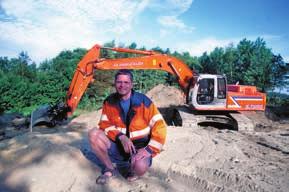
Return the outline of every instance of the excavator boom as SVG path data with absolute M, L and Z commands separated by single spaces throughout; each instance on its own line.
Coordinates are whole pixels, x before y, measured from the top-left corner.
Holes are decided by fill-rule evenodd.
M 87 53 L 79 63 L 73 77 L 69 90 L 67 94 L 67 104 L 69 108 L 68 116 L 76 109 L 76 108 L 83 94 L 87 88 L 88 84 L 93 80 L 93 74 L 94 70 L 108 70 L 131 69 L 141 69 L 162 70 L 176 76 L 179 83 L 183 90 L 186 92 L 190 82 L 193 76 L 193 73 L 190 68 L 178 59 L 167 55 L 151 51 L 147 51 L 135 50 L 123 48 L 111 48 L 103 47 L 96 45 L 91 49 Z M 137 54 L 141 55 L 141 56 L 129 58 L 107 59 L 100 58 L 100 49 L 107 49 L 112 50 L 118 52 L 123 52 Z

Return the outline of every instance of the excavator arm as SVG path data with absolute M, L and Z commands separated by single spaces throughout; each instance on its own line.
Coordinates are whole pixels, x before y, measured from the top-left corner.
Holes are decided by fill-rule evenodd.
M 81 60 L 78 64 L 71 82 L 69 89 L 67 93 L 66 98 L 67 115 L 71 115 L 74 111 L 79 103 L 81 98 L 88 86 L 91 81 L 93 80 L 94 64 L 99 61 L 100 54 L 100 50 L 101 46 L 97 45 L 96 45 L 90 49 Z
M 190 82 L 193 78 L 193 73 L 189 67 L 177 58 L 151 51 L 145 51 L 122 48 L 111 48 L 101 47 L 100 45 L 96 45 L 90 49 L 79 63 L 77 67 L 75 72 L 67 94 L 66 102 L 68 110 L 67 111 L 67 115 L 71 115 L 77 107 L 78 104 L 87 87 L 93 78 L 94 70 L 116 70 L 123 69 L 162 70 L 176 76 L 179 84 L 184 91 L 187 93 Z M 138 54 L 139 56 L 130 58 L 126 58 L 110 59 L 100 58 L 100 49 L 107 49 L 112 50 L 118 52 L 123 52 L 127 53 Z
M 189 67 L 177 58 L 151 51 L 146 51 L 121 48 L 113 48 L 103 47 L 99 45 L 95 45 L 87 52 L 78 64 L 73 77 L 66 96 L 66 101 L 57 104 L 53 106 L 46 105 L 39 107 L 36 111 L 32 112 L 31 119 L 31 126 L 40 123 L 47 124 L 53 126 L 58 122 L 60 122 L 73 114 L 79 103 L 81 98 L 86 90 L 88 86 L 93 79 L 94 71 L 97 70 L 116 70 L 123 69 L 162 70 L 176 76 L 179 84 L 185 93 L 187 93 L 193 79 L 193 73 Z M 135 54 L 137 57 L 112 59 L 101 58 L 101 49 L 106 49 L 114 51 Z

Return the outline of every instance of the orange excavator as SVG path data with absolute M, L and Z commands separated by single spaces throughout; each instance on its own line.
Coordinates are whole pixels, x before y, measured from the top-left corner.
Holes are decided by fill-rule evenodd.
M 180 60 L 172 56 L 152 51 L 146 51 L 123 48 L 117 48 L 103 47 L 99 45 L 94 45 L 86 54 L 78 64 L 76 69 L 66 97 L 66 102 L 55 106 L 42 109 L 42 112 L 38 111 L 33 124 L 43 121 L 52 122 L 54 123 L 65 118 L 73 113 L 79 103 L 82 96 L 88 87 L 89 83 L 93 81 L 93 75 L 95 70 L 108 70 L 131 69 L 135 70 L 139 69 L 144 70 L 163 70 L 175 76 L 186 97 L 186 104 L 173 110 L 173 124 L 183 126 L 205 123 L 230 124 L 235 129 L 239 129 L 244 126 L 249 119 L 245 119 L 241 113 L 235 113 L 238 111 L 265 111 L 266 97 L 264 93 L 258 92 L 256 86 L 234 85 L 228 85 L 224 75 L 200 74 L 196 74 L 185 64 Z M 106 49 L 118 52 L 137 54 L 139 57 L 126 58 L 108 59 L 100 57 L 101 49 Z M 250 124 L 248 130 L 252 129 Z

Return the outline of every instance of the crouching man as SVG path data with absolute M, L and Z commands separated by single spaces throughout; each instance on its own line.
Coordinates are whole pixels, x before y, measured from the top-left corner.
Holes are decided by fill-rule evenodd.
M 103 105 L 101 118 L 99 124 L 99 129 L 92 129 L 89 133 L 89 139 L 91 147 L 93 151 L 104 166 L 102 173 L 96 180 L 96 183 L 100 184 L 104 184 L 120 170 L 127 179 L 129 181 L 133 181 L 144 174 L 152 164 L 152 158 L 160 152 L 165 142 L 166 134 L 166 125 L 160 113 L 150 99 L 146 95 L 133 91 L 133 74 L 128 70 L 119 70 L 115 76 L 115 86 L 116 92 L 106 98 Z M 117 167 L 114 167 L 113 163 L 115 163 Z

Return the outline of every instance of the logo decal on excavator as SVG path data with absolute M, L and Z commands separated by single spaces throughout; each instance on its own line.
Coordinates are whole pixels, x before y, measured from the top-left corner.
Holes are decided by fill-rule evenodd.
M 229 108 L 235 108 L 233 107 L 239 108 L 241 107 L 238 101 L 261 101 L 264 99 L 261 97 L 251 97 L 245 96 L 247 97 L 241 96 L 230 96 L 230 98 L 234 104 L 235 105 L 228 105 Z
M 113 64 L 113 67 L 122 67 L 135 66 L 139 66 L 144 64 L 144 63 L 140 61 L 135 61 L 137 62 L 133 62 L 119 63 Z

